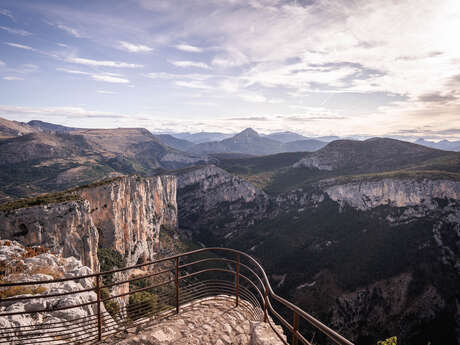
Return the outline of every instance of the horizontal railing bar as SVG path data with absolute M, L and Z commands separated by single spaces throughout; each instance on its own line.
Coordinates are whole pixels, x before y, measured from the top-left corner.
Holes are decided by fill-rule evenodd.
M 211 269 L 206 269 L 195 272 L 181 276 L 180 275 L 179 280 L 185 279 L 202 273 L 214 271 L 221 272 L 225 272 L 235 274 L 236 272 L 231 270 L 219 268 L 209 268 Z
M 31 325 L 18 326 L 5 328 L 6 329 L 15 329 L 29 327 L 41 327 L 55 324 L 66 323 L 74 323 L 74 321 L 76 321 L 84 319 L 91 317 L 95 317 L 95 315 L 90 315 L 88 316 L 87 316 L 71 320 L 67 321 L 58 322 L 52 323 L 46 323 Z M 32 314 L 35 312 L 28 312 Z
M 230 288 L 232 287 L 227 287 L 218 286 L 214 287 L 203 287 L 202 289 L 191 292 L 186 293 L 185 295 L 188 296 L 192 296 L 197 295 L 203 292 L 210 292 L 208 291 L 217 292 L 225 292 L 234 293 L 234 289 Z M 242 290 L 243 295 L 244 293 L 244 297 L 250 298 L 254 301 L 256 301 L 254 296 L 250 291 L 246 289 Z
M 109 298 L 101 299 L 101 302 L 104 302 L 113 299 L 121 297 L 128 295 L 131 295 L 137 292 L 141 292 L 144 291 L 157 287 L 165 285 L 169 283 L 174 282 L 174 279 L 172 279 L 158 284 L 146 287 L 120 294 L 108 297 Z
M 56 283 L 60 282 L 73 281 L 83 279 L 91 278 L 102 274 L 100 273 L 93 273 L 93 274 L 63 278 L 56 279 L 50 280 L 32 281 L 22 282 L 14 282 L 2 283 L 0 284 L 0 288 L 16 286 L 38 285 Z
M 230 288 L 232 287 L 218 286 L 207 286 L 199 289 L 187 292 L 182 295 L 186 295 L 189 294 L 191 295 L 200 293 L 203 291 L 209 291 L 213 290 L 217 291 L 234 292 L 234 289 Z M 247 294 L 251 294 L 246 290 L 243 290 L 242 288 L 243 293 Z
M 234 263 L 238 262 L 235 260 L 224 258 L 216 257 L 212 257 L 214 258 L 207 258 L 194 261 L 193 262 L 184 264 L 179 266 L 179 268 L 184 268 L 197 264 L 210 261 L 220 261 Z
M 16 301 L 33 299 L 48 298 L 57 297 L 61 296 L 77 294 L 93 291 L 95 291 L 95 288 L 88 288 L 83 290 L 71 291 L 62 293 L 48 294 L 43 294 L 30 296 L 18 297 L 13 297 L 2 299 L 1 298 L 1 303 L 6 302 Z
M 65 321 L 60 323 L 56 323 L 56 324 L 60 324 L 60 326 L 50 327 L 43 327 L 43 326 L 47 324 L 38 324 L 33 326 L 40 327 L 42 328 L 39 329 L 35 329 L 31 330 L 25 329 L 27 330 L 21 330 L 21 333 L 30 332 L 30 333 L 37 332 L 45 330 L 49 331 L 53 331 L 55 329 L 63 329 L 67 330 L 76 328 L 72 326 L 83 324 L 92 321 L 96 320 L 97 316 L 97 315 L 93 314 L 95 315 L 90 315 L 85 318 L 85 320 L 81 320 L 75 323 L 74 320 L 70 321 Z M 4 334 L 5 330 L 8 330 L 8 334 L 17 332 L 17 331 L 13 329 L 17 329 L 21 327 L 19 326 L 20 327 L 9 328 L 5 328 L 1 330 L 0 335 Z M 68 326 L 64 325 L 64 323 L 69 323 L 67 322 L 72 322 L 72 324 Z
M 43 312 L 49 313 L 57 311 L 71 309 L 85 306 L 98 303 L 96 302 L 98 301 L 90 301 L 92 302 L 88 302 L 76 305 L 69 306 L 56 308 L 50 309 L 45 309 L 39 310 L 32 312 L 25 311 L 21 312 L 17 312 L 5 313 L 0 314 L 0 317 L 5 316 L 20 315 L 29 314 L 33 314 Z
M 97 328 L 98 327 L 94 326 L 91 328 L 96 328 L 93 330 L 88 327 L 77 331 L 72 333 L 62 333 L 62 335 L 71 335 L 67 337 L 61 337 L 60 335 L 59 339 L 55 340 L 56 341 L 62 341 L 71 339 L 76 338 L 76 340 L 80 341 L 82 339 L 78 338 L 78 333 L 85 332 L 87 332 L 85 334 L 81 334 L 81 336 L 87 335 L 88 333 L 92 333 L 97 332 Z M 46 342 L 49 343 L 49 340 L 37 341 L 35 341 L 35 339 L 40 339 L 44 337 L 42 337 L 27 337 L 26 339 L 22 340 L 22 344 L 24 341 L 28 342 L 32 340 L 34 340 L 31 344 L 42 343 Z M 50 338 L 54 337 L 56 335 L 46 335 L 45 337 Z M 75 332 L 77 334 L 77 336 L 74 336 Z M 84 339 L 87 337 L 82 338 Z
M 101 288 L 109 288 L 114 286 L 123 284 L 151 277 L 165 273 L 174 271 L 175 269 L 174 267 L 173 269 L 163 270 L 164 271 L 157 272 L 150 274 L 144 275 L 146 276 L 137 277 L 130 279 L 124 280 L 109 284 L 101 286 Z

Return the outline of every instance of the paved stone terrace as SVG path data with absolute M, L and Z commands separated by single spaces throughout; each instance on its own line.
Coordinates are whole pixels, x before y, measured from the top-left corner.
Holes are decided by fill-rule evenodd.
M 249 303 L 244 301 L 240 301 L 240 306 L 236 309 L 234 297 L 221 295 L 198 300 L 180 307 L 180 313 L 161 317 L 139 326 L 135 329 L 131 329 L 124 333 L 106 339 L 102 344 L 137 345 L 237 345 L 279 345 L 284 344 L 269 326 L 262 321 L 256 320 L 247 307 Z M 282 334 L 282 328 L 277 325 L 277 330 Z

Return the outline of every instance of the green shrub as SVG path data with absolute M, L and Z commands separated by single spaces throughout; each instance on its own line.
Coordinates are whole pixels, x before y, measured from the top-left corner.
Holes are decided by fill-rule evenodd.
M 99 248 L 97 253 L 100 265 L 100 271 L 103 272 L 125 267 L 125 261 L 122 255 L 117 251 L 111 248 Z M 102 281 L 105 285 L 113 283 L 113 274 L 102 275 Z
M 128 319 L 135 320 L 144 317 L 152 316 L 157 308 L 157 296 L 145 291 L 137 292 L 132 295 L 130 295 L 129 300 L 129 304 L 127 308 Z
M 395 336 L 393 337 L 392 337 L 382 341 L 378 341 L 377 344 L 378 345 L 397 345 L 397 337 Z
M 120 306 L 118 302 L 117 302 L 113 299 L 105 301 L 104 300 L 104 305 L 108 313 L 114 318 L 118 318 L 118 315 L 117 315 L 120 311 Z M 101 299 L 103 300 L 110 297 L 110 294 L 108 288 L 102 288 L 101 291 Z
M 118 268 L 122 268 L 126 265 L 125 264 L 124 260 L 121 254 L 117 251 L 111 248 L 99 248 L 98 251 L 98 258 L 100 262 L 100 266 L 101 272 L 112 270 Z

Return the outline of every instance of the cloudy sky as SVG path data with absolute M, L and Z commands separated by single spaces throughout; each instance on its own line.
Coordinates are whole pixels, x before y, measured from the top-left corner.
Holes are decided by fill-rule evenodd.
M 36 119 L 78 127 L 145 127 L 153 131 L 212 131 L 233 132 L 250 127 L 262 132 L 289 130 L 308 135 L 333 135 L 397 136 L 460 139 L 460 1 L 455 0 L 98 0 L 0 0 L 0 116 L 17 121 Z

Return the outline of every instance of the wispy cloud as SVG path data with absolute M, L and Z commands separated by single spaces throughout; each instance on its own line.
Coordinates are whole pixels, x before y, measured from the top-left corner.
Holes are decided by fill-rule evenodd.
M 59 71 L 64 72 L 71 74 L 84 75 L 91 75 L 91 73 L 82 71 L 69 69 L 63 68 L 58 68 L 55 70 Z
M 139 44 L 135 44 L 128 42 L 124 41 L 120 41 L 118 46 L 120 49 L 135 53 L 144 52 L 148 52 L 153 51 L 153 48 L 150 47 L 145 45 Z
M 175 66 L 183 68 L 188 68 L 192 67 L 206 69 L 211 69 L 211 67 L 207 64 L 202 62 L 186 61 L 168 61 Z
M 116 83 L 127 84 L 131 82 L 127 79 L 122 78 L 118 77 L 114 77 L 109 75 L 101 74 L 94 74 L 91 76 L 94 80 L 112 83 Z
M 78 64 L 90 66 L 105 67 L 126 68 L 139 68 L 143 67 L 143 65 L 130 63 L 113 61 L 97 60 L 76 57 L 72 57 L 67 59 L 68 62 Z
M 188 88 L 201 89 L 211 89 L 211 87 L 199 81 L 177 81 L 176 80 L 175 85 Z
M 104 90 L 97 90 L 96 92 L 100 94 L 110 95 L 117 94 L 116 92 Z
M 225 120 L 232 121 L 263 121 L 261 122 L 269 121 L 272 119 L 270 118 L 261 116 L 259 117 L 254 116 L 252 117 L 241 117 L 229 118 Z
M 0 62 L 0 66 L 5 66 L 6 65 L 1 59 Z
M 47 24 L 60 30 L 65 32 L 73 37 L 80 38 L 84 36 L 76 29 L 60 22 L 56 23 L 48 21 L 45 21 Z
M 63 24 L 56 24 L 56 27 L 60 29 L 77 38 L 81 38 L 83 36 L 77 30 L 73 28 Z
M 26 50 L 35 51 L 36 51 L 36 49 L 29 46 L 16 43 L 9 42 L 5 42 L 5 44 L 10 46 L 13 47 Z
M 424 94 L 420 96 L 419 97 L 418 99 L 422 102 L 434 102 L 443 103 L 456 100 L 458 98 L 451 94 L 446 94 L 442 95 L 442 94 L 438 92 L 434 92 L 432 93 Z
M 0 9 L 0 15 L 2 15 L 8 17 L 13 21 L 15 21 L 15 19 L 11 12 L 12 11 L 10 11 L 6 9 Z
M 24 80 L 24 78 L 13 76 L 7 76 L 3 77 L 4 80 L 11 81 L 15 81 Z
M 25 30 L 12 28 L 11 27 L 1 26 L 0 25 L 0 29 L 1 29 L 8 32 L 12 34 L 15 34 L 23 36 L 29 36 L 33 34 Z
M 154 73 L 149 73 L 145 76 L 149 77 L 147 78 L 156 79 L 172 80 L 177 79 L 188 79 L 202 81 L 215 77 L 215 75 L 209 74 L 199 74 L 195 73 L 183 74 L 177 74 L 162 72 L 152 72 Z
M 343 120 L 347 119 L 346 117 L 342 116 L 330 116 L 320 115 L 316 116 L 306 115 L 295 115 L 293 116 L 283 117 L 283 119 L 291 121 L 300 122 L 310 121 L 323 120 Z
M 85 118 L 100 118 L 119 119 L 129 117 L 126 115 L 118 114 L 110 112 L 88 110 L 84 108 L 78 107 L 32 107 L 20 106 L 0 105 L 0 112 L 7 115 L 25 115 L 43 117 L 52 117 Z
M 64 72 L 69 74 L 90 76 L 93 80 L 106 82 L 111 83 L 125 84 L 129 84 L 130 82 L 127 78 L 122 78 L 123 76 L 119 74 L 115 73 L 94 73 L 83 71 L 64 68 L 57 68 L 58 71 Z
M 187 44 L 179 44 L 174 46 L 176 49 L 187 52 L 199 53 L 203 52 L 203 49 L 199 47 L 194 46 Z

